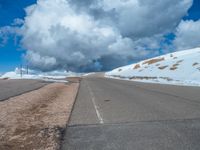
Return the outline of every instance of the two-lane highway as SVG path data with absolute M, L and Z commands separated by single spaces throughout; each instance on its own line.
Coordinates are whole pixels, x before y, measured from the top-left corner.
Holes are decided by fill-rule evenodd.
M 63 143 L 62 150 L 116 150 L 167 150 L 200 150 L 200 87 L 185 87 L 169 85 L 149 84 L 126 81 L 91 76 L 82 80 L 81 83 L 80 88 L 68 128 L 65 135 L 65 139 Z

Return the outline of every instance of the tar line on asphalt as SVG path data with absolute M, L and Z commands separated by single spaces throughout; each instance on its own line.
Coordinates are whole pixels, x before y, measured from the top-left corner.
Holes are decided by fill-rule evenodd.
M 92 90 L 87 82 L 86 81 L 87 87 L 91 96 L 92 102 L 94 106 L 96 113 L 97 116 L 100 123 L 100 124 L 104 124 L 103 118 L 101 114 L 100 113 L 99 108 L 96 103 L 95 101 L 95 97 L 93 92 L 92 91 Z

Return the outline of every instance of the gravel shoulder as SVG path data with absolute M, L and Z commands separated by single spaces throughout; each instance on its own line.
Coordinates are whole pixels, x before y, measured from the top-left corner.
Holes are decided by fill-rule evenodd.
M 34 150 L 55 150 L 60 148 L 60 143 L 61 139 L 66 127 L 76 96 L 78 90 L 79 84 L 78 82 L 66 84 L 62 83 L 53 83 L 45 86 L 40 89 L 11 98 L 9 100 L 0 102 L 0 149 L 5 150 Z

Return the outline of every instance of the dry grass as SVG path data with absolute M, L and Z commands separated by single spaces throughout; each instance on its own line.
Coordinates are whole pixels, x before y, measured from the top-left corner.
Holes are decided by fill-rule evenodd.
M 144 77 L 139 76 L 135 76 L 129 79 L 134 80 L 145 80 L 143 79 L 147 80 L 151 80 L 162 79 L 169 81 L 174 81 L 170 78 L 166 77 L 152 77 L 142 76 Z
M 168 81 L 172 81 L 174 80 L 168 77 L 161 77 L 159 78 L 164 79 Z
M 161 70 L 162 70 L 168 67 L 168 65 L 164 66 L 157 67 Z
M 9 99 L 0 103 L 0 149 L 3 150 L 56 150 L 60 148 L 60 141 L 63 133 L 65 129 L 74 101 L 78 87 L 78 83 L 73 83 L 67 85 L 63 83 L 54 83 L 46 86 L 38 90 L 34 91 L 15 97 Z
M 178 68 L 174 66 L 169 69 L 172 70 L 172 71 L 178 69 Z
M 147 61 L 146 61 L 142 64 L 146 64 L 150 65 L 158 62 L 163 61 L 166 59 L 164 58 L 157 58 L 155 59 L 151 59 Z
M 195 64 L 194 62 L 192 66 L 195 66 L 199 64 L 200 63 L 195 62 Z
M 170 67 L 170 70 L 174 71 L 174 70 L 178 69 L 178 65 L 179 66 L 182 61 L 183 63 L 183 60 L 180 60 L 176 62 L 177 63 L 171 66 L 173 67 Z
M 141 80 L 145 79 L 146 80 L 153 79 L 157 79 L 157 77 L 152 77 L 142 76 L 144 77 L 138 76 L 136 76 L 129 79 L 133 80 L 137 80 L 137 79 Z
M 182 60 L 180 60 L 176 62 L 178 64 L 184 61 Z
M 81 80 L 81 78 L 79 77 L 67 77 L 67 79 L 66 77 L 67 81 L 75 83 L 79 83 Z
M 0 80 L 6 80 L 10 79 L 6 77 L 1 79 Z
M 171 67 L 170 66 L 170 70 L 173 70 L 171 71 L 178 69 L 178 66 L 181 64 L 177 63 L 175 64 Z
M 140 67 L 140 65 L 138 64 L 136 64 L 133 69 L 139 69 Z

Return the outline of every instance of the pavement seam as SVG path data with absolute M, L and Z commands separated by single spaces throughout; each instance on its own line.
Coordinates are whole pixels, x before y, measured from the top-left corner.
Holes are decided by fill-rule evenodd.
M 99 109 L 95 101 L 95 97 L 90 87 L 86 81 L 87 87 L 91 96 L 92 102 L 94 106 L 96 113 L 97 116 L 99 120 L 100 124 L 104 124 L 103 118 L 99 111 Z
M 113 126 L 117 125 L 115 126 L 120 125 L 135 125 L 143 123 L 163 123 L 172 122 L 176 122 L 191 121 L 195 121 L 200 120 L 200 118 L 193 118 L 189 119 L 177 119 L 161 120 L 155 120 L 143 121 L 129 122 L 113 123 L 96 124 L 77 124 L 67 126 L 69 127 L 86 127 L 101 126 Z

